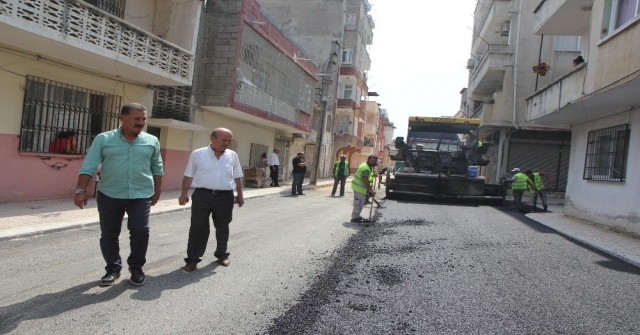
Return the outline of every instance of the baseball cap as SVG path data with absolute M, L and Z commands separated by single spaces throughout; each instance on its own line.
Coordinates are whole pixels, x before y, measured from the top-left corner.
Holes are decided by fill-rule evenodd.
M 512 172 L 520 172 L 520 169 L 519 168 L 515 168 L 510 171 Z

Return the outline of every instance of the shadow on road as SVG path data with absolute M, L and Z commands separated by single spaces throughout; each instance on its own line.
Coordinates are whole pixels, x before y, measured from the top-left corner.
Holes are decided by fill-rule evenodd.
M 0 333 L 4 334 L 16 329 L 21 322 L 27 320 L 50 318 L 67 312 L 95 304 L 111 301 L 128 291 L 134 291 L 130 298 L 137 300 L 146 301 L 156 300 L 161 297 L 163 292 L 167 290 L 176 290 L 195 283 L 214 274 L 218 264 L 212 263 L 189 274 L 180 268 L 168 273 L 157 276 L 148 276 L 145 286 L 134 286 L 129 282 L 126 270 L 123 271 L 121 279 L 116 285 L 106 288 L 99 287 L 95 281 L 75 286 L 60 292 L 44 294 L 37 296 L 25 301 L 4 307 L 0 311 Z

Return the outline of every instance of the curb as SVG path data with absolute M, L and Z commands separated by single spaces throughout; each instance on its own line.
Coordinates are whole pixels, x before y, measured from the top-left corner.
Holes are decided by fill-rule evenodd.
M 91 227 L 99 224 L 99 219 L 93 219 L 85 220 L 85 222 L 75 223 L 55 227 L 35 229 L 35 230 L 22 233 L 18 233 L 4 236 L 0 236 L 0 242 L 43 235 L 51 233 L 62 232 L 77 229 Z M 172 208 L 168 208 L 168 209 L 150 213 L 150 217 L 162 214 L 174 213 L 176 212 L 191 211 L 190 207 L 184 206 L 186 207 Z M 280 195 L 283 190 L 279 190 L 277 193 L 249 195 L 244 199 L 254 199 Z M 314 189 L 328 186 L 332 186 L 332 184 L 319 184 L 317 185 L 304 185 L 302 189 Z M 122 221 L 125 221 L 129 218 L 126 218 Z

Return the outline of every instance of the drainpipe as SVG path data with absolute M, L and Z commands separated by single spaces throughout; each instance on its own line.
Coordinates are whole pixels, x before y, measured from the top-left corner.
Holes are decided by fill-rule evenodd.
M 512 133 L 520 129 L 517 124 L 517 103 L 518 81 L 518 65 L 519 51 L 521 28 L 522 28 L 521 23 L 522 11 L 524 0 L 520 0 L 518 12 L 517 13 L 518 17 L 517 26 L 518 30 L 516 36 L 516 41 L 514 63 L 513 72 L 514 70 L 513 82 L 513 104 L 512 125 L 515 130 L 509 130 L 508 136 L 505 140 L 510 141 Z M 508 145 L 504 148 L 503 157 L 501 163 L 501 168 L 499 172 L 498 179 L 499 179 L 501 174 L 504 173 L 506 164 L 505 159 L 508 155 L 509 146 Z

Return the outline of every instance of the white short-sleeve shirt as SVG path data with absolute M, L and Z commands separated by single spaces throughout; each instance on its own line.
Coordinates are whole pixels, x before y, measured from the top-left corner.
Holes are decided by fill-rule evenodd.
M 193 151 L 190 155 L 188 163 L 184 174 L 186 177 L 193 178 L 191 186 L 197 188 L 205 188 L 215 190 L 235 190 L 236 184 L 234 179 L 243 177 L 243 171 L 237 155 L 234 151 L 227 149 L 219 159 L 214 155 L 214 151 L 208 146 Z
M 270 154 L 269 165 L 279 165 L 279 158 L 277 154 L 275 153 Z

